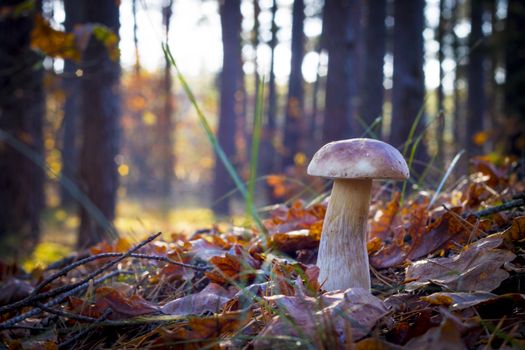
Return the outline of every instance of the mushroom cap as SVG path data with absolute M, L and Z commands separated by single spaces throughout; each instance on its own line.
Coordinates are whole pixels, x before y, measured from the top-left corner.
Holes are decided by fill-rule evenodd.
M 384 142 L 372 139 L 362 138 L 355 138 L 328 143 L 316 152 L 308 167 L 307 172 L 309 175 L 318 176 L 335 179 L 387 179 L 404 180 L 409 177 L 409 170 L 406 161 L 398 150 L 392 146 Z

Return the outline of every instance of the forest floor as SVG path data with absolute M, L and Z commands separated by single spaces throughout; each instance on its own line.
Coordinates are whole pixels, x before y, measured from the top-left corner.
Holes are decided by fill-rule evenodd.
M 113 243 L 104 242 L 28 273 L 15 264 L 2 264 L 0 279 L 0 340 L 8 349 L 174 348 L 197 349 L 253 348 L 258 349 L 496 349 L 525 348 L 525 181 L 519 180 L 508 165 L 499 167 L 484 160 L 475 160 L 473 173 L 436 193 L 432 190 L 415 192 L 404 197 L 398 192 L 389 193 L 377 185 L 370 213 L 368 249 L 371 267 L 372 289 L 351 288 L 344 291 L 325 291 L 317 278 L 319 271 L 315 264 L 327 201 L 316 203 L 297 202 L 278 206 L 263 220 L 264 227 L 212 226 L 187 235 L 177 233 L 149 236 L 140 241 L 124 237 Z

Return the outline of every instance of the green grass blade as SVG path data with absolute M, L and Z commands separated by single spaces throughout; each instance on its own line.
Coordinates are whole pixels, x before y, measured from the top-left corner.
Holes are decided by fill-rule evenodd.
M 462 150 L 456 154 L 452 161 L 450 165 L 439 184 L 430 202 L 429 203 L 428 208 L 429 208 L 433 205 L 439 194 L 442 188 L 452 172 L 461 157 L 465 152 L 465 150 Z
M 250 213 L 253 217 L 256 210 L 254 194 L 257 175 L 257 167 L 262 126 L 263 114 L 264 110 L 263 106 L 264 94 L 264 87 L 265 79 L 263 76 L 260 81 L 258 95 L 256 101 L 256 105 L 252 138 L 250 168 L 250 174 L 248 184 L 248 190 L 246 204 L 247 213 Z
M 409 145 L 411 144 L 418 125 L 424 113 L 425 108 L 430 95 L 430 94 L 427 93 L 424 100 L 422 105 L 419 110 L 411 126 L 407 140 L 404 145 L 402 154 L 406 157 L 406 154 L 408 150 Z

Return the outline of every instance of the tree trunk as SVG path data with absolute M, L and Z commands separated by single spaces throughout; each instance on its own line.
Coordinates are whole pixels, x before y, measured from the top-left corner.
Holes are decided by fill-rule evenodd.
M 439 46 L 438 53 L 439 75 L 439 82 L 437 90 L 437 113 L 441 116 L 445 116 L 444 107 L 444 91 L 443 86 L 444 72 L 443 68 L 444 54 L 444 39 L 446 22 L 445 21 L 444 12 L 445 0 L 439 0 L 439 19 L 437 31 L 437 39 Z M 439 162 L 440 165 L 444 165 L 445 158 L 444 149 L 444 138 L 445 122 L 446 118 L 442 117 L 439 121 L 436 132 L 437 150 Z
M 241 27 L 242 17 L 240 9 L 240 0 L 229 0 L 220 3 L 220 9 L 223 49 L 223 66 L 221 75 L 220 90 L 220 111 L 218 129 L 218 141 L 227 156 L 232 162 L 235 155 L 235 146 L 236 124 L 239 118 L 239 113 L 242 109 L 242 102 L 237 98 L 241 93 L 241 78 L 242 74 L 241 59 Z M 214 211 L 220 215 L 227 215 L 229 212 L 229 198 L 223 198 L 229 191 L 233 189 L 233 183 L 226 169 L 220 159 L 216 156 L 215 167 L 215 175 L 213 187 L 213 196 L 215 204 Z
M 361 117 L 366 126 L 371 126 L 378 117 L 382 117 L 383 113 L 384 94 L 383 79 L 384 78 L 383 71 L 386 46 L 386 28 L 385 24 L 386 10 L 386 0 L 378 0 L 376 1 L 367 1 L 364 5 L 365 9 L 365 19 L 364 42 L 365 50 L 364 59 L 362 60 L 364 76 L 362 80 L 362 90 Z M 381 136 L 381 123 L 377 123 L 370 131 L 372 135 Z
M 352 136 L 351 126 L 353 115 L 352 101 L 355 96 L 356 90 L 355 60 L 357 52 L 356 39 L 352 24 L 352 9 L 355 9 L 355 0 L 326 0 L 323 16 L 323 35 L 324 45 L 327 49 L 329 58 L 326 87 L 325 109 L 323 127 L 323 143 L 348 138 Z
M 269 43 L 271 58 L 270 56 L 269 78 L 268 82 L 267 113 L 264 125 L 261 143 L 261 150 L 263 174 L 267 175 L 272 174 L 278 171 L 276 162 L 277 154 L 275 147 L 276 121 L 277 101 L 278 97 L 276 87 L 274 67 L 275 67 L 275 49 L 277 42 L 277 34 L 278 28 L 275 20 L 278 7 L 277 0 L 273 0 L 271 11 L 271 37 Z M 278 198 L 274 194 L 273 187 L 267 184 L 266 189 L 267 198 L 268 202 L 273 203 L 277 202 Z
M 509 0 L 505 31 L 506 57 L 505 63 L 506 71 L 506 80 L 504 88 L 504 95 L 506 118 L 505 123 L 507 152 L 511 155 L 523 158 L 525 155 L 525 67 L 523 63 L 525 62 L 525 37 L 523 34 L 523 23 L 525 23 L 525 2 L 518 0 Z
M 158 188 L 160 195 L 165 201 L 169 200 L 172 190 L 172 185 L 175 161 L 174 152 L 174 142 L 173 138 L 174 128 L 173 123 L 172 87 L 171 64 L 166 58 L 165 63 L 163 81 L 163 110 L 160 114 L 157 126 L 158 130 L 160 158 L 162 162 L 161 166 L 162 170 Z M 169 37 L 170 23 L 172 11 L 173 0 L 168 0 L 162 10 L 163 14 L 163 20 L 165 32 L 165 41 L 168 42 Z
M 132 5 L 133 27 L 133 40 L 134 44 L 135 62 L 134 68 L 136 76 L 139 76 L 141 70 L 140 55 L 138 43 L 138 31 L 137 10 L 137 0 L 132 0 Z
M 120 68 L 119 61 L 111 59 L 105 46 L 99 41 L 92 37 L 84 54 L 84 72 L 80 86 L 82 130 L 83 139 L 80 154 L 80 181 L 87 196 L 91 201 L 110 222 L 115 218 L 116 196 L 118 185 L 118 177 L 115 157 L 119 152 L 120 86 Z M 119 12 L 117 2 L 104 0 L 84 0 L 85 10 L 83 18 L 86 23 L 98 23 L 106 25 L 117 35 L 119 30 Z M 79 247 L 86 247 L 102 240 L 108 228 L 101 225 L 82 208 L 80 229 L 77 243 Z M 98 64 L 88 64 L 94 62 Z
M 410 149 L 423 130 L 425 117 L 421 116 L 412 139 L 408 140 L 411 128 L 418 115 L 422 111 L 425 91 L 423 65 L 423 40 L 424 18 L 424 0 L 395 0 L 394 5 L 394 17 L 395 21 L 394 32 L 394 63 L 393 82 L 392 115 L 390 141 L 394 146 L 403 149 L 406 142 L 411 141 Z M 421 174 L 426 165 L 427 157 L 425 144 L 422 140 L 416 148 L 414 168 L 416 176 Z
M 469 37 L 469 61 L 467 74 L 468 84 L 468 109 L 466 126 L 468 131 L 467 144 L 467 159 L 480 154 L 482 149 L 480 145 L 475 142 L 477 134 L 483 131 L 483 125 L 485 109 L 484 74 L 484 61 L 485 55 L 484 51 L 482 26 L 483 24 L 483 0 L 471 0 L 470 5 L 471 29 Z
M 304 33 L 304 21 L 305 17 L 304 10 L 304 0 L 295 0 L 293 4 L 292 40 L 291 47 L 291 70 L 289 78 L 288 95 L 286 109 L 284 139 L 285 153 L 283 157 L 283 169 L 294 165 L 294 158 L 296 154 L 302 151 L 300 143 L 302 141 L 304 130 L 304 94 L 302 70 L 302 64 L 304 53 L 305 38 Z
M 26 154 L 14 148 L 11 142 L 3 141 L 0 137 L 0 239 L 11 237 L 18 237 L 18 244 L 30 241 L 34 243 L 39 237 L 40 226 L 39 221 L 44 199 L 43 187 L 44 177 L 43 171 L 30 157 L 35 155 L 44 159 L 42 128 L 44 112 L 43 73 L 40 63 L 41 57 L 30 49 L 30 34 L 33 27 L 35 13 L 40 10 L 39 2 L 31 13 L 11 17 L 9 14 L 0 18 L 0 96 L 0 130 L 30 148 L 33 154 Z M 4 5 L 15 8 L 24 2 L 16 0 Z
M 63 80 L 63 85 L 66 96 L 64 105 L 63 130 L 63 136 L 61 153 L 62 157 L 62 174 L 72 181 L 77 182 L 78 168 L 78 132 L 80 129 L 79 121 L 80 103 L 79 89 L 80 79 L 77 75 L 77 71 L 81 66 L 72 60 L 65 60 L 64 65 Z M 64 24 L 66 32 L 73 32 L 75 25 L 80 23 L 82 19 L 82 3 L 74 0 L 64 0 L 64 8 L 66 16 Z M 67 208 L 74 206 L 76 204 L 74 198 L 71 194 L 71 189 L 62 185 L 60 189 L 62 207 Z

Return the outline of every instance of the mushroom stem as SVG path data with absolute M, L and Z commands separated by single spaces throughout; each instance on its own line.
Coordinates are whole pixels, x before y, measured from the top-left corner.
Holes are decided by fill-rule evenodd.
M 370 291 L 370 280 L 367 247 L 367 221 L 369 210 L 372 179 L 335 179 L 324 222 L 317 261 L 317 265 L 320 269 L 319 281 L 326 290 L 345 290 L 352 287 L 360 287 Z

